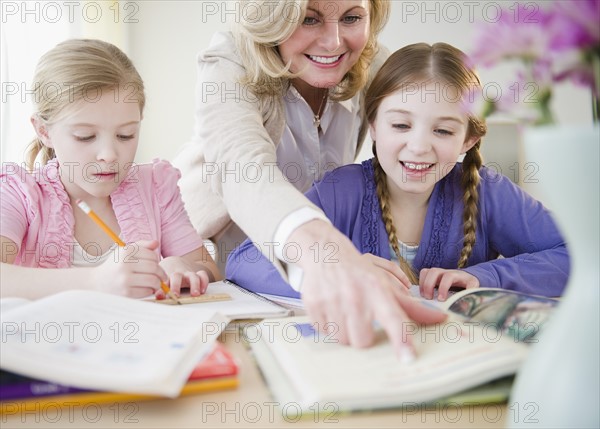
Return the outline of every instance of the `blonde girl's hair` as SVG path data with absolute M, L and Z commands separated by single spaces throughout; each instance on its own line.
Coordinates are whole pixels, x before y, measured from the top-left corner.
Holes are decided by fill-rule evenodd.
M 458 49 L 445 43 L 437 43 L 433 45 L 419 43 L 406 46 L 392 54 L 384 64 L 367 90 L 365 102 L 365 115 L 371 125 L 375 120 L 378 108 L 383 99 L 396 91 L 408 88 L 412 85 L 423 84 L 430 81 L 437 82 L 457 90 L 464 100 L 471 97 L 474 91 L 481 90 L 481 83 L 475 71 L 469 67 L 466 55 Z M 487 127 L 483 120 L 469 113 L 466 139 L 477 138 L 476 144 L 465 155 L 462 165 L 461 185 L 463 190 L 463 230 L 464 234 L 463 245 L 458 262 L 457 267 L 462 268 L 466 266 L 475 244 L 478 208 L 478 198 L 479 170 L 483 162 L 480 152 L 481 138 L 487 133 Z M 418 283 L 417 275 L 401 256 L 389 206 L 389 194 L 387 187 L 386 176 L 378 161 L 374 141 L 373 148 L 375 156 L 373 162 L 377 192 L 386 229 L 391 245 L 399 259 L 401 266 L 414 284 Z
M 45 124 L 50 125 L 66 116 L 83 100 L 96 101 L 103 90 L 115 90 L 117 96 L 126 101 L 137 102 L 142 113 L 145 105 L 145 97 L 143 81 L 129 58 L 117 47 L 101 40 L 85 39 L 72 39 L 60 43 L 42 56 L 37 65 L 33 81 L 33 101 L 37 118 Z M 55 156 L 54 150 L 44 145 L 38 137 L 29 144 L 26 155 L 26 161 L 29 169 L 33 169 L 37 158 L 41 157 L 40 162 L 44 165 Z
M 289 71 L 289 64 L 284 64 L 277 47 L 289 38 L 305 19 L 309 0 L 280 0 L 276 2 L 269 0 L 240 0 L 238 4 L 240 8 L 240 21 L 234 28 L 233 32 L 237 48 L 246 71 L 245 77 L 241 83 L 248 85 L 256 95 L 281 96 L 287 88 L 289 80 L 298 76 Z M 391 6 L 389 0 L 369 0 L 370 33 L 366 45 L 357 62 L 345 76 L 330 97 L 335 100 L 345 100 L 351 98 L 367 84 L 369 67 L 379 49 L 377 38 L 388 20 Z

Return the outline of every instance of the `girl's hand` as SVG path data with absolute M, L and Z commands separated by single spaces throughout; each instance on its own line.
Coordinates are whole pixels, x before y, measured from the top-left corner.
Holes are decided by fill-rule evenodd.
M 438 301 L 446 301 L 449 289 L 452 287 L 461 287 L 466 289 L 477 288 L 480 286 L 479 281 L 476 277 L 464 271 L 455 269 L 425 268 L 420 271 L 419 282 L 421 296 L 427 299 L 433 299 L 434 289 L 438 286 Z
M 200 270 L 196 271 L 197 265 L 181 257 L 170 256 L 164 259 L 160 262 L 160 266 L 168 273 L 168 285 L 175 295 L 180 296 L 182 288 L 189 288 L 191 296 L 198 296 L 206 292 L 210 280 L 209 273 L 205 270 Z M 164 299 L 166 294 L 159 288 L 155 295 L 157 299 Z
M 102 264 L 93 269 L 92 281 L 95 289 L 113 294 L 137 298 L 142 298 L 153 294 L 160 289 L 160 282 L 168 280 L 167 276 L 159 264 L 159 257 L 154 250 L 159 246 L 156 240 L 150 241 L 140 241 L 128 244 L 124 247 L 117 247 L 111 257 Z
M 381 257 L 369 253 L 361 255 L 362 257 L 389 276 L 391 281 L 396 283 L 401 286 L 407 290 L 410 290 L 411 285 L 410 281 L 408 277 L 402 270 L 399 265 L 391 261 Z

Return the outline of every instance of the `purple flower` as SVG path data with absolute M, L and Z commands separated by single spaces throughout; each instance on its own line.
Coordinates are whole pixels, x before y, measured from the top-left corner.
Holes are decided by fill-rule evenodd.
M 495 111 L 509 114 L 523 122 L 534 124 L 550 123 L 554 120 L 548 105 L 550 99 L 552 87 L 552 78 L 548 63 L 540 60 L 531 67 L 524 67 L 516 73 L 516 80 L 504 85 L 501 93 L 493 100 Z
M 484 23 L 476 26 L 474 38 L 477 42 L 471 56 L 475 63 L 486 67 L 493 65 L 502 60 L 513 58 L 532 60 L 546 56 L 549 50 L 551 41 L 546 30 L 548 24 L 552 18 L 551 14 L 539 8 L 533 10 L 525 5 L 519 4 L 516 10 L 504 9 L 499 20 L 494 23 Z
M 553 51 L 561 51 L 575 48 L 580 50 L 600 48 L 600 1 L 596 0 L 570 0 L 568 1 L 559 1 L 554 4 L 554 12 L 549 23 L 551 35 L 551 41 L 550 46 Z
M 487 67 L 509 60 L 518 60 L 523 68 L 519 71 L 517 79 L 499 99 L 492 102 L 493 106 L 492 111 L 511 112 L 525 120 L 531 120 L 530 110 L 538 111 L 535 123 L 540 124 L 553 122 L 553 116 L 549 106 L 553 83 L 567 78 L 591 88 L 595 96 L 599 97 L 600 72 L 600 0 L 565 0 L 553 2 L 545 10 L 531 2 L 511 6 L 503 10 L 500 19 L 494 23 L 479 24 L 475 29 L 476 44 L 471 55 L 472 62 L 477 65 Z M 520 91 L 535 88 L 538 96 L 535 100 L 527 100 L 513 97 Z
M 599 94 L 598 82 L 593 69 L 593 60 L 597 61 L 600 54 L 600 0 L 577 0 L 575 1 L 562 1 L 554 3 L 554 13 L 548 28 L 551 39 L 550 48 L 561 57 L 557 62 L 555 80 L 560 81 L 570 78 L 574 83 L 592 88 L 597 98 Z

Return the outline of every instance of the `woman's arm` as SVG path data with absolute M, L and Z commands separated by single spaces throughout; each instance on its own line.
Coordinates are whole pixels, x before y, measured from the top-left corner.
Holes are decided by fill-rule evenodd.
M 227 223 L 230 218 L 255 242 L 262 247 L 273 241 L 277 227 L 286 216 L 303 207 L 314 207 L 284 176 L 277 164 L 276 145 L 281 139 L 285 124 L 285 112 L 283 104 L 283 94 L 274 101 L 267 97 L 260 98 L 253 94 L 247 86 L 240 83 L 245 71 L 235 53 L 235 47 L 232 38 L 220 35 L 221 40 L 201 55 L 199 59 L 196 101 L 196 122 L 194 139 L 178 155 L 176 165 L 184 174 L 179 184 L 187 210 L 194 225 L 204 238 L 214 237 Z

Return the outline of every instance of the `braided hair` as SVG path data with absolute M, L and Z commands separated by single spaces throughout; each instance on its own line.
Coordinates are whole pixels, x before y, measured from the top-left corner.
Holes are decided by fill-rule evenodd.
M 384 98 L 393 93 L 417 82 L 426 82 L 430 80 L 445 82 L 458 89 L 464 94 L 482 87 L 476 74 L 467 64 L 467 58 L 463 52 L 446 43 L 438 43 L 431 45 L 424 43 L 417 43 L 405 47 L 392 54 L 376 75 L 367 91 L 365 101 L 365 110 L 366 120 L 372 124 L 375 120 L 378 108 Z M 462 165 L 461 186 L 463 190 L 463 245 L 456 268 L 465 268 L 475 244 L 479 200 L 478 187 L 480 179 L 479 172 L 483 162 L 480 152 L 481 139 L 486 133 L 487 129 L 484 121 L 470 113 L 466 139 L 476 138 L 476 143 L 466 152 Z M 414 284 L 418 283 L 417 275 L 400 253 L 396 231 L 389 206 L 389 192 L 387 188 L 386 175 L 379 162 L 373 141 L 373 162 L 375 182 L 383 220 L 391 247 L 397 255 L 400 266 Z

